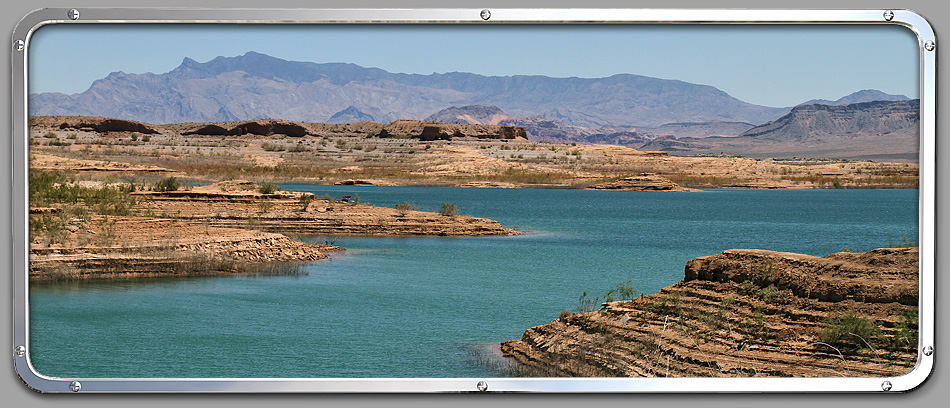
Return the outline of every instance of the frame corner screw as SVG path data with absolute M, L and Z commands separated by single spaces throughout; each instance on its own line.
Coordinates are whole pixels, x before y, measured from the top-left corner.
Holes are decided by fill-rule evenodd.
M 80 13 L 78 9 L 71 9 L 67 12 L 67 16 L 72 20 L 78 20 L 80 17 Z
M 15 353 L 14 353 L 16 357 L 21 357 L 25 356 L 26 352 L 26 349 L 24 345 L 19 345 L 15 347 Z
M 476 387 L 479 392 L 483 392 L 487 391 L 488 387 L 488 386 L 487 382 L 483 381 L 479 381 L 476 386 Z
M 484 20 L 488 20 L 491 18 L 491 14 L 490 10 L 486 9 L 482 9 L 480 13 L 480 17 Z
M 935 48 L 935 43 L 933 40 L 929 40 L 924 43 L 924 49 L 928 51 L 933 51 Z
M 76 381 L 73 381 L 69 383 L 69 389 L 73 392 L 78 392 L 81 390 L 82 386 L 80 382 Z
M 881 386 L 882 390 L 886 391 L 890 391 L 892 388 L 892 383 L 889 381 L 884 381 Z
M 925 356 L 929 356 L 933 355 L 934 349 L 932 346 L 927 346 L 923 348 L 923 353 Z
M 13 44 L 15 50 L 18 51 L 23 51 L 25 47 L 25 42 L 22 40 L 15 40 Z
M 887 21 L 892 21 L 895 15 L 893 11 L 891 10 L 886 10 L 883 14 L 884 19 Z

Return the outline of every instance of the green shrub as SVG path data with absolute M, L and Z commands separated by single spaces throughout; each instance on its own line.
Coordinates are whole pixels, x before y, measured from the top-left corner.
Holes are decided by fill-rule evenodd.
M 777 295 L 779 291 L 774 285 L 769 285 L 769 286 L 758 291 L 754 295 L 755 298 L 761 299 L 768 302 L 772 301 Z
M 845 313 L 829 317 L 823 320 L 825 326 L 820 332 L 818 337 L 820 341 L 830 344 L 837 347 L 848 347 L 860 349 L 867 348 L 880 341 L 881 335 L 879 328 L 868 319 L 858 315 L 854 309 L 850 309 Z
M 609 290 L 605 296 L 605 302 L 622 301 L 635 299 L 636 297 L 640 296 L 640 292 L 633 286 L 632 281 L 627 281 L 616 286 L 616 288 Z
M 281 189 L 281 186 L 279 185 L 268 182 L 263 182 L 265 183 L 261 183 L 257 191 L 262 194 L 272 194 Z
M 403 202 L 395 204 L 394 208 L 397 210 L 400 216 L 405 216 L 409 211 L 413 211 L 416 209 L 416 205 L 411 202 Z
M 602 302 L 599 297 L 593 298 L 589 298 L 585 290 L 578 299 L 577 309 L 578 313 L 584 313 L 593 311 L 597 309 Z
M 306 211 L 310 203 L 315 199 L 315 195 L 308 193 L 304 193 L 299 197 L 298 202 L 301 206 L 300 212 Z
M 167 177 L 157 182 L 155 186 L 154 190 L 160 192 L 177 191 L 181 186 L 179 182 L 176 177 Z
M 258 205 L 262 213 L 267 213 L 270 209 L 274 207 L 274 203 L 270 201 L 265 200 L 259 202 Z
M 446 203 L 442 202 L 439 213 L 444 216 L 456 216 L 460 213 L 454 203 Z
M 906 310 L 898 313 L 898 320 L 896 326 L 897 331 L 892 340 L 890 346 L 891 350 L 912 350 L 917 347 L 918 339 L 918 311 L 916 308 Z

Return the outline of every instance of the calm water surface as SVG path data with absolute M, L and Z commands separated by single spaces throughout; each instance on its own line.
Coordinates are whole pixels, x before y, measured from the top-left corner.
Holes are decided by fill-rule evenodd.
M 682 279 L 686 260 L 732 248 L 757 248 L 822 255 L 848 248 L 866 250 L 898 242 L 904 235 L 916 243 L 918 190 L 719 190 L 685 193 L 666 193 L 523 189 L 486 189 L 285 185 L 284 189 L 336 196 L 350 195 L 383 207 L 411 201 L 421 208 L 438 211 L 441 202 L 455 203 L 462 214 L 494 219 L 527 233 L 511 237 L 300 237 L 317 242 L 330 241 L 349 250 L 307 267 L 309 275 L 293 277 L 229 277 L 121 282 L 33 284 L 30 290 L 30 356 L 41 374 L 58 377 L 476 377 L 501 375 L 485 362 L 487 345 L 520 337 L 525 329 L 554 320 L 562 309 L 575 309 L 581 292 L 599 295 L 629 279 L 641 291 L 649 294 Z

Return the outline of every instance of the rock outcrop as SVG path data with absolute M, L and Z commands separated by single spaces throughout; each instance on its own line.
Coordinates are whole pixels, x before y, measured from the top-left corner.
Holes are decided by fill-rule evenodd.
M 144 198 L 134 210 L 203 223 L 213 226 L 250 229 L 288 234 L 325 235 L 405 236 L 410 235 L 455 236 L 516 235 L 516 231 L 505 228 L 498 222 L 488 219 L 456 215 L 452 216 L 431 212 L 372 206 L 358 203 L 358 197 L 344 197 L 333 200 L 318 199 L 311 193 L 277 191 L 270 194 L 260 193 L 253 182 L 229 181 L 182 191 L 155 192 L 151 191 L 135 192 L 135 196 Z
M 48 128 L 57 127 L 62 130 L 79 130 L 92 131 L 100 133 L 117 132 L 133 132 L 145 134 L 158 134 L 159 132 L 149 125 L 144 123 L 128 120 L 101 117 L 83 116 L 60 116 L 56 117 L 30 117 L 30 127 L 46 127 Z
M 522 338 L 501 343 L 503 353 L 517 361 L 526 375 L 565 376 L 724 377 L 872 377 L 905 375 L 915 364 L 917 356 L 918 249 L 914 248 L 877 249 L 866 253 L 837 253 L 823 257 L 759 250 L 732 250 L 688 262 L 684 280 L 654 294 L 605 304 L 597 311 L 564 315 L 553 322 L 528 329 Z
M 309 134 L 308 129 L 297 123 L 281 120 L 262 120 L 258 121 L 250 121 L 237 124 L 228 129 L 217 124 L 210 124 L 189 130 L 183 131 L 181 135 L 225 135 L 230 136 L 251 135 L 268 136 L 277 134 L 295 137 L 301 137 Z
M 301 273 L 298 263 L 326 259 L 327 252 L 343 249 L 327 245 L 317 245 L 294 240 L 280 234 L 196 224 L 181 220 L 140 217 L 105 217 L 97 216 L 90 223 L 79 219 L 70 220 L 65 226 L 65 235 L 54 244 L 43 242 L 43 235 L 35 235 L 30 246 L 30 266 L 29 277 L 31 281 L 199 276 L 258 273 L 263 274 L 286 274 Z
M 586 188 L 589 190 L 606 190 L 629 191 L 693 191 L 695 190 L 685 188 L 672 181 L 667 178 L 654 174 L 643 173 L 636 176 L 632 176 L 613 181 L 594 184 Z

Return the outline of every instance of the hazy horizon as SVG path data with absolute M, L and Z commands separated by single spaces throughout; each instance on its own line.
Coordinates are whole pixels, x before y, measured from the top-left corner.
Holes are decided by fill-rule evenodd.
M 286 60 L 322 63 L 341 62 L 398 73 L 421 74 L 465 72 L 488 76 L 542 75 L 552 77 L 602 78 L 620 74 L 631 74 L 712 86 L 744 102 L 773 107 L 793 106 L 811 99 L 834 100 L 865 88 L 918 99 L 917 41 L 910 31 L 896 26 L 657 26 L 611 25 L 472 26 L 453 25 L 423 26 L 400 25 L 240 26 L 188 25 L 73 26 L 51 25 L 36 31 L 29 47 L 30 93 L 59 92 L 70 94 L 85 92 L 94 81 L 114 72 L 163 74 L 177 68 L 186 57 L 203 64 L 219 56 L 232 57 L 251 51 Z M 885 49 L 890 58 L 880 58 Z M 64 58 L 75 63 L 62 64 Z

